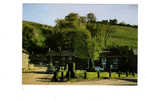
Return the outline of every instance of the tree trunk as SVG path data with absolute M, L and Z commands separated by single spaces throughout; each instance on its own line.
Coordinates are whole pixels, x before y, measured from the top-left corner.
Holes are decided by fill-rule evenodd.
M 94 60 L 92 58 L 91 62 L 92 60 L 92 70 L 94 70 Z
M 90 59 L 89 66 L 89 71 L 94 71 L 94 61 L 91 57 Z
M 57 78 L 57 71 L 55 71 L 52 79 L 53 82 L 57 82 L 58 81 Z
M 68 77 L 75 78 L 75 74 L 73 70 L 73 63 L 69 63 L 68 66 L 68 71 L 66 76 Z M 70 72 L 70 76 L 69 74 Z

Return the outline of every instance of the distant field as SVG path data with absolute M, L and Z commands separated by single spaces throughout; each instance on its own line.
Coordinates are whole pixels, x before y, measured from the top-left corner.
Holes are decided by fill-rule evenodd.
M 111 27 L 114 27 L 115 31 L 111 34 L 111 38 L 108 40 L 107 45 L 115 45 L 124 46 L 128 46 L 133 48 L 137 48 L 138 33 L 138 29 L 136 28 L 129 27 L 125 26 L 121 26 L 120 26 L 115 25 Z

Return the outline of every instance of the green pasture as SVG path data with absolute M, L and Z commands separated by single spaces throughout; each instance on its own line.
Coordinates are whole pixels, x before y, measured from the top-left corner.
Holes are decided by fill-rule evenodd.
M 139 29 L 130 27 L 122 26 L 113 25 L 112 27 L 114 28 L 114 32 L 111 34 L 110 38 L 107 43 L 107 45 L 110 45 L 108 46 L 112 45 L 127 46 L 134 48 L 137 48 L 138 32 L 138 30 Z

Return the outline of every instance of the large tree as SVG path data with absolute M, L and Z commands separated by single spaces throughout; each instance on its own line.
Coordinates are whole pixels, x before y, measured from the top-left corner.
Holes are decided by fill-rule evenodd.
M 89 51 L 89 56 L 90 62 L 91 62 L 89 71 L 92 71 L 94 68 L 94 58 L 95 52 L 96 48 L 95 50 L 96 42 L 96 35 L 98 28 L 96 22 L 96 18 L 94 14 L 92 13 L 88 13 L 87 16 L 87 22 L 86 26 L 89 31 L 91 35 L 91 39 L 89 43 L 90 50 Z
M 71 52 L 73 52 L 73 55 L 74 53 L 76 57 L 81 58 L 88 58 L 88 44 L 90 37 L 90 33 L 86 28 L 85 22 L 86 23 L 83 17 L 81 17 L 76 13 L 71 13 L 66 16 L 65 17 L 64 19 L 60 19 L 56 20 L 56 25 L 54 29 L 55 33 L 60 35 L 60 39 L 58 39 L 62 41 L 61 42 L 60 46 L 62 49 L 63 50 L 67 50 Z M 68 64 L 69 66 L 68 74 L 69 72 L 71 73 L 71 77 L 74 77 L 73 66 L 73 62 Z

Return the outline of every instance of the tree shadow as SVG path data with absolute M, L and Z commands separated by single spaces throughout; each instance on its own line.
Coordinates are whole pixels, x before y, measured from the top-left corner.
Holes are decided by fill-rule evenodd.
M 125 79 L 119 79 L 122 80 L 133 82 L 137 82 L 137 79 L 131 79 L 123 78 Z
M 37 81 L 44 82 L 52 82 L 52 78 L 37 78 Z
M 26 72 L 24 73 L 29 73 L 42 74 L 50 74 L 52 73 L 44 72 L 36 71 L 32 71 L 30 72 Z
M 103 78 L 100 78 L 104 80 L 109 79 L 109 77 L 101 77 Z
M 56 81 L 54 81 L 52 77 L 50 78 L 37 78 L 37 81 L 44 82 L 67 82 L 69 80 L 65 79 L 63 80 L 59 79 Z

